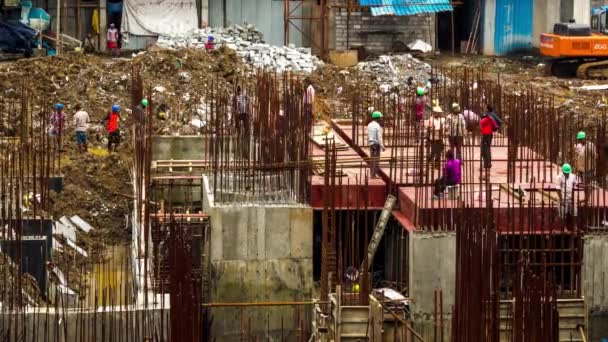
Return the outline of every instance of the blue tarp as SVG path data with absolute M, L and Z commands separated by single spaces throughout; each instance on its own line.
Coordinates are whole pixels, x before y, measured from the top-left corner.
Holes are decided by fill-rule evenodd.
M 32 42 L 37 33 L 34 29 L 18 21 L 0 21 L 0 51 L 12 53 L 22 53 L 29 54 L 32 50 Z
M 362 6 L 369 6 L 371 9 L 372 16 L 392 15 L 395 16 L 405 16 L 428 13 L 433 13 L 453 10 L 450 0 L 359 0 L 359 4 Z

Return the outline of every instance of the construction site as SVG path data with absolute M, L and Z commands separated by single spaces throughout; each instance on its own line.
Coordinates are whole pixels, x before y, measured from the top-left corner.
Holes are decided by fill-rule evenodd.
M 535 54 L 496 57 L 483 55 L 478 31 L 462 33 L 465 49 L 440 49 L 442 38 L 433 38 L 432 51 L 378 51 L 353 47 L 353 40 L 363 40 L 355 28 L 346 34 L 346 49 L 338 49 L 340 35 L 327 32 L 351 20 L 367 21 L 363 16 L 386 10 L 323 1 L 309 13 L 294 18 L 297 5 L 280 1 L 284 6 L 285 47 L 264 43 L 263 34 L 251 25 L 200 29 L 199 41 L 215 36 L 216 45 L 204 48 L 183 37 L 163 36 L 144 50 L 113 56 L 57 46 L 58 55 L 0 62 L 0 342 L 125 341 L 314 341 L 475 342 L 606 341 L 608 337 L 608 109 L 606 80 L 547 75 L 547 60 Z M 290 45 L 289 30 L 295 20 L 314 22 L 312 48 Z M 428 12 L 473 10 L 469 23 L 482 29 L 480 2 L 457 4 L 447 1 L 449 9 L 425 10 L 412 18 L 426 24 Z M 461 144 L 454 144 L 443 122 L 448 115 L 461 115 L 465 123 Z M 501 118 L 489 146 L 482 123 L 491 113 Z M 107 123 L 113 112 L 119 114 L 120 144 L 108 132 Z M 458 182 L 442 185 L 455 154 L 459 164 Z M 74 113 L 87 111 L 85 152 Z M 581 161 L 577 145 L 582 141 L 592 148 Z M 579 184 L 563 189 L 570 174 L 580 178 Z M 379 122 L 380 150 L 370 127 Z M 64 110 L 66 117 L 58 135 L 56 116 Z

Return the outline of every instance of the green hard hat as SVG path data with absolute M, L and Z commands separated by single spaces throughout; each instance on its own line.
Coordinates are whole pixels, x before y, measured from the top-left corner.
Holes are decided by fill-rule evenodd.
M 426 93 L 425 92 L 424 88 L 420 87 L 417 87 L 416 92 L 417 95 L 422 96 Z
M 141 104 L 145 107 L 149 106 L 148 105 L 148 100 L 146 99 L 142 99 Z
M 583 131 L 579 131 L 577 134 L 577 139 L 585 139 L 586 137 L 586 133 Z
M 566 163 L 564 164 L 563 164 L 562 168 L 562 172 L 565 174 L 570 174 L 572 172 L 572 168 L 570 164 Z
M 374 119 L 381 118 L 383 117 L 382 113 L 378 111 L 374 111 L 372 114 L 372 118 Z

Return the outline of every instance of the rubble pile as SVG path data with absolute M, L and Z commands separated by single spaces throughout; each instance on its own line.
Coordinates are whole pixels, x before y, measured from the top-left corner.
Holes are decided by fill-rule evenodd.
M 185 34 L 172 36 L 161 36 L 156 43 L 159 47 L 169 49 L 197 48 L 202 49 L 210 36 L 214 37 L 215 48 L 225 46 L 233 50 L 248 64 L 257 68 L 266 68 L 279 72 L 290 71 L 310 73 L 324 63 L 312 55 L 310 48 L 297 48 L 293 45 L 280 47 L 266 44 L 261 32 L 251 25 L 235 25 L 227 28 L 210 28 L 193 30 Z
M 409 54 L 403 54 L 401 55 L 395 55 L 391 56 L 385 55 L 380 56 L 377 60 L 366 62 L 361 62 L 357 66 L 362 73 L 366 73 L 375 78 L 377 84 L 388 84 L 397 86 L 406 84 L 423 85 L 427 85 L 431 78 L 431 66 L 428 64 L 415 58 Z

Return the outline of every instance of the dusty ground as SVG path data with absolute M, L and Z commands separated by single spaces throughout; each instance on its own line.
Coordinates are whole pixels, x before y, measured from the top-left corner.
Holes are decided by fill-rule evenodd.
M 76 149 L 73 128 L 68 127 L 61 164 L 60 172 L 64 177 L 64 187 L 61 193 L 52 195 L 50 214 L 56 221 L 62 216 L 79 216 L 93 226 L 94 230 L 87 234 L 79 232 L 77 244 L 90 254 L 89 258 L 85 258 L 71 251 L 65 254 L 55 252 L 53 261 L 64 272 L 72 288 L 78 292 L 85 275 L 110 247 L 130 243 L 130 232 L 127 228 L 126 217 L 133 202 L 133 190 L 130 173 L 133 155 L 129 130 L 125 129 L 130 121 L 130 76 L 133 68 L 139 68 L 146 90 L 153 90 L 153 101 L 156 105 L 163 104 L 167 106 L 169 117 L 161 129 L 162 134 L 191 134 L 197 131 L 189 122 L 194 118 L 200 117 L 201 89 L 206 89 L 211 82 L 227 87 L 233 82 L 242 79 L 248 70 L 231 50 L 221 49 L 210 54 L 199 50 L 165 51 L 150 51 L 132 58 L 118 59 L 73 53 L 53 58 L 24 59 L 0 64 L 0 86 L 3 98 L 17 100 L 21 87 L 29 90 L 29 94 L 50 110 L 55 102 L 64 103 L 70 123 L 76 104 L 80 103 L 92 118 L 89 133 L 89 154 L 80 154 Z M 122 107 L 121 127 L 124 142 L 116 154 L 107 154 L 103 120 L 114 102 Z

